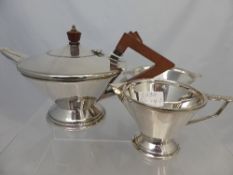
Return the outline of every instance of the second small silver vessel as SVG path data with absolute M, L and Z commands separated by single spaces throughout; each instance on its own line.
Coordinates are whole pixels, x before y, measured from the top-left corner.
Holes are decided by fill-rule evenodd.
M 133 142 L 135 147 L 146 155 L 153 158 L 166 159 L 171 157 L 178 152 L 179 146 L 174 139 L 174 136 L 186 125 L 195 123 L 219 116 L 221 113 L 232 99 L 231 97 L 213 96 L 204 94 L 192 87 L 178 82 L 147 79 L 143 80 L 138 80 L 127 83 L 112 84 L 112 88 L 133 118 L 138 126 L 141 134 L 134 137 Z M 197 111 L 205 106 L 209 100 L 211 100 L 223 102 L 219 109 L 213 114 L 201 118 L 194 117 Z

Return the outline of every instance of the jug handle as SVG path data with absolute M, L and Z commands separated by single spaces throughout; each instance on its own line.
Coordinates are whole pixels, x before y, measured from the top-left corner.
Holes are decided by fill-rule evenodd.
M 204 117 L 201 117 L 197 119 L 190 120 L 187 124 L 188 125 L 196 123 L 207 120 L 208 119 L 215 118 L 217 117 L 222 113 L 229 103 L 233 101 L 233 97 L 227 96 L 214 95 L 206 94 L 206 95 L 208 99 L 208 100 L 215 101 L 223 101 L 222 105 L 219 108 L 215 113 Z
M 7 48 L 0 48 L 0 52 L 6 57 L 12 60 L 16 63 L 18 63 L 22 61 L 24 59 L 28 57 L 28 56 L 25 55 L 17 52 L 11 49 Z
M 175 64 L 166 58 L 150 48 L 144 44 L 140 36 L 137 32 L 131 32 L 131 31 L 128 33 L 124 33 L 118 43 L 114 51 L 113 50 L 113 55 L 115 59 L 118 59 L 118 56 L 122 56 L 122 54 L 128 49 L 126 48 L 130 48 L 137 52 L 151 61 L 155 64 L 148 69 L 142 72 L 130 79 L 131 80 L 133 80 L 141 78 L 152 78 L 175 66 Z

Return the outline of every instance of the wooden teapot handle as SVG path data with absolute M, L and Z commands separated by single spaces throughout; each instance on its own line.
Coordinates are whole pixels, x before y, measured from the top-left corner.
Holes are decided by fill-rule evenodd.
M 125 49 L 130 48 L 134 50 L 143 56 L 155 63 L 154 66 L 131 78 L 130 80 L 133 80 L 143 78 L 152 78 L 175 66 L 175 64 L 166 58 L 150 48 L 148 46 L 144 45 L 142 40 L 138 32 L 131 32 L 131 31 L 128 33 L 124 33 L 118 43 L 113 53 L 118 56 L 122 56 L 122 54 L 127 50 Z

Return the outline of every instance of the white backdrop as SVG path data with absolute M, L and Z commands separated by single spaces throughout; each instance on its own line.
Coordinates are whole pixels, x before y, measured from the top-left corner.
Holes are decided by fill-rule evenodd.
M 233 71 L 233 15 L 233 0 L 227 0 L 144 0 L 100 0 L 96 1 L 84 0 L 0 0 L 0 47 L 8 47 L 19 51 L 28 55 L 36 55 L 45 53 L 48 49 L 54 49 L 62 46 L 67 43 L 66 32 L 73 23 L 82 33 L 81 43 L 88 48 L 96 48 L 103 49 L 106 53 L 110 53 L 123 33 L 131 30 L 138 31 L 146 44 L 170 59 L 179 67 L 191 70 L 198 73 L 201 73 L 204 77 L 195 85 L 200 89 L 207 92 L 225 95 L 233 95 L 232 91 L 233 81 L 232 77 Z M 18 73 L 14 64 L 0 55 L 0 111 L 1 115 L 0 122 L 1 127 L 0 133 L 1 149 L 5 147 L 30 117 L 47 98 L 29 83 Z M 128 50 L 124 56 L 133 66 L 146 64 L 140 56 Z

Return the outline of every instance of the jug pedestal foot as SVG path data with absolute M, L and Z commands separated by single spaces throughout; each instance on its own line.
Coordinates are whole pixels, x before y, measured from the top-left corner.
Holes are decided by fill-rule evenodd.
M 180 149 L 178 144 L 173 140 L 163 141 L 163 142 L 157 139 L 147 137 L 142 134 L 138 135 L 140 136 L 135 136 L 132 141 L 136 149 L 140 151 L 146 155 L 147 157 L 159 159 L 168 159 L 175 155 L 179 150 Z
M 96 124 L 102 120 L 104 118 L 105 112 L 104 108 L 100 105 L 99 104 L 95 104 L 91 105 L 92 106 L 87 109 L 81 109 L 77 107 L 78 108 L 69 109 L 65 109 L 56 104 L 54 104 L 49 110 L 47 116 L 47 120 L 51 123 L 61 126 L 65 127 L 66 129 L 75 130 L 79 130 L 87 128 L 92 126 Z

